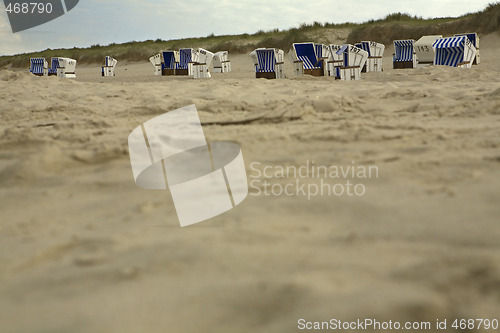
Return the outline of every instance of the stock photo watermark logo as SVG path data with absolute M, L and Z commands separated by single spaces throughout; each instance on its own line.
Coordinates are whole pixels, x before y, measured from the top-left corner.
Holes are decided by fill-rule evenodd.
M 24 0 L 4 0 L 5 9 L 8 16 L 13 33 L 23 31 L 43 24 L 53 20 L 65 14 L 74 8 L 79 2 L 79 0 L 44 0 L 40 1 Z
M 294 197 L 303 197 L 309 200 L 315 197 L 361 197 L 365 195 L 367 191 L 366 182 L 379 178 L 379 168 L 374 165 L 359 165 L 353 160 L 350 165 L 323 165 L 309 160 L 300 165 L 274 165 L 264 164 L 260 162 L 252 162 L 250 165 L 250 176 L 249 187 L 251 196 L 264 196 L 268 197 L 272 196 L 277 197 L 283 196 Z
M 170 190 L 179 221 L 182 227 L 201 222 L 221 214 L 231 209 L 243 201 L 249 192 L 245 167 L 241 149 L 237 144 L 229 142 L 207 142 L 194 104 L 186 107 L 171 111 L 147 121 L 133 130 L 128 139 L 130 159 L 135 183 L 143 189 Z

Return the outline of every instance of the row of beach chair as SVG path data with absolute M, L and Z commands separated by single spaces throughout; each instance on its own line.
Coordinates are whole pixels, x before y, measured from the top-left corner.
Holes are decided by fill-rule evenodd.
M 63 78 L 76 78 L 76 73 L 75 73 L 77 61 L 73 59 L 62 57 L 51 57 L 51 66 L 49 69 L 47 60 L 44 58 L 31 58 L 29 72 L 35 75 L 40 76 L 57 76 Z
M 185 48 L 178 51 L 163 51 L 153 56 L 149 59 L 153 66 L 155 75 L 184 75 L 191 76 L 197 79 L 202 78 L 210 78 L 211 76 L 210 69 L 213 62 L 213 72 L 218 73 L 225 73 L 231 71 L 231 65 L 227 51 L 220 51 L 216 53 L 211 52 L 202 48 L 195 49 L 191 48 Z
M 469 68 L 480 63 L 479 46 L 479 38 L 476 33 L 466 33 L 464 34 L 456 34 L 451 37 L 444 37 L 440 35 L 423 36 L 417 41 L 411 39 L 394 41 L 395 52 L 393 55 L 393 69 L 418 68 L 433 65 L 444 65 L 454 67 Z

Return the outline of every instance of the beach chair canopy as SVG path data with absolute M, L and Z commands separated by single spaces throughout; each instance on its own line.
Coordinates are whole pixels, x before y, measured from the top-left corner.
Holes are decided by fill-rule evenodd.
M 198 51 L 190 48 L 179 49 L 179 59 L 180 57 L 178 69 L 188 69 L 188 64 L 191 62 L 198 62 Z
M 118 61 L 110 56 L 106 56 L 105 59 L 105 66 L 108 67 L 115 67 Z
M 316 52 L 316 45 L 313 43 L 294 43 L 293 46 L 296 56 L 298 60 L 303 62 L 304 69 L 311 69 L 322 68 L 322 64 L 318 59 Z
M 369 57 L 382 57 L 384 53 L 385 49 L 385 45 L 383 44 L 372 41 L 362 41 L 361 43 L 355 44 L 355 46 L 367 52 Z
M 31 73 L 41 75 L 39 74 L 44 74 L 44 69 L 47 65 L 45 58 L 31 58 L 30 61 L 30 68 L 29 70 Z
M 438 39 L 434 42 L 433 47 L 435 50 L 435 56 L 434 65 L 443 65 L 455 67 L 465 62 L 470 62 L 471 64 L 474 59 L 476 54 L 476 50 L 469 38 L 466 36 L 460 36 L 456 37 L 451 37 Z
M 260 48 L 255 50 L 250 54 L 253 59 L 255 64 L 256 72 L 275 72 L 275 67 L 277 60 L 277 54 L 280 50 L 272 48 L 267 49 L 265 48 Z
M 164 52 L 163 53 L 163 60 L 162 69 L 174 69 L 178 68 L 179 62 L 179 52 L 175 51 L 166 51 Z
M 358 66 L 363 67 L 365 64 L 368 57 L 368 52 L 363 50 L 359 48 L 354 45 L 348 44 L 344 44 L 335 54 L 343 56 L 343 62 L 344 60 L 343 67 L 353 67 Z
M 315 44 L 316 57 L 319 59 L 319 58 L 323 58 L 328 57 L 328 48 L 326 45 L 322 44 Z
M 416 42 L 412 39 L 410 40 L 398 40 L 394 41 L 395 52 L 394 61 L 413 61 L 414 47 L 414 43 Z
M 456 37 L 463 36 L 467 36 L 472 43 L 472 44 L 475 48 L 479 48 L 479 39 L 477 35 L 477 33 L 462 33 L 461 34 L 457 34 L 453 35 Z
M 57 57 L 52 57 L 51 60 L 51 66 L 48 71 L 49 74 L 57 74 L 57 69 L 59 66 L 59 58 Z
M 206 64 L 208 67 L 211 64 L 214 57 L 214 53 L 211 52 L 202 48 L 199 48 L 198 51 L 198 62 L 202 64 Z
M 342 61 L 343 59 L 343 54 L 337 54 L 336 52 L 342 48 L 344 46 L 335 44 L 330 44 L 328 47 L 328 53 L 329 61 Z
M 160 53 L 149 58 L 149 61 L 154 65 L 152 66 L 157 66 L 161 65 L 162 61 L 162 54 Z

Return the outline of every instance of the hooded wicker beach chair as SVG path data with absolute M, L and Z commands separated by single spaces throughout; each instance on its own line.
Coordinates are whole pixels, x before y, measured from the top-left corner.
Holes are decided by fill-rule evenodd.
M 304 74 L 315 76 L 324 76 L 323 63 L 323 59 L 327 59 L 322 57 L 318 57 L 319 50 L 323 50 L 323 46 L 317 46 L 321 44 L 309 43 L 294 43 L 293 46 L 294 53 L 294 57 L 295 73 L 299 75 Z
M 214 57 L 214 53 L 211 52 L 202 48 L 198 48 L 198 62 L 193 64 L 193 75 L 195 79 L 207 78 L 211 78 L 211 74 L 209 70 L 210 67 L 212 63 Z
M 61 78 L 76 78 L 76 69 L 77 61 L 74 59 L 62 57 L 58 57 L 58 59 L 57 76 Z
M 30 66 L 29 71 L 33 74 L 39 76 L 47 76 L 48 74 L 48 62 L 44 59 L 46 58 L 31 58 L 30 61 Z
M 336 76 L 343 80 L 359 80 L 361 77 L 361 70 L 366 63 L 368 56 L 368 52 L 361 49 L 353 45 L 349 44 L 345 44 L 335 53 L 338 55 L 343 55 L 343 65 L 337 69 L 338 73 Z
M 279 49 L 271 48 L 259 48 L 250 53 L 255 66 L 256 78 L 277 79 L 281 79 L 285 77 L 284 72 L 284 51 Z
M 102 68 L 102 76 L 106 77 L 115 76 L 115 68 L 117 64 L 118 61 L 115 59 L 109 56 L 106 56 L 105 59 L 105 64 Z
M 438 39 L 442 38 L 442 35 L 430 35 L 428 36 L 422 36 L 419 40 L 415 42 L 414 46 L 417 58 L 417 67 L 421 68 L 427 66 L 432 65 L 434 61 L 435 53 L 433 46 L 434 42 Z
M 394 41 L 395 52 L 393 55 L 393 68 L 395 69 L 416 68 L 416 54 L 414 50 L 414 45 L 415 41 L 412 39 L 408 40 L 398 40 Z
M 214 58 L 213 72 L 216 73 L 223 73 L 230 72 L 231 70 L 231 63 L 229 60 L 227 51 L 220 51 L 215 53 Z
M 198 59 L 199 55 L 197 50 L 190 48 L 179 49 L 179 58 L 180 58 L 178 67 L 175 72 L 175 75 L 187 75 L 192 76 L 194 75 L 193 70 L 193 65 L 198 63 Z
M 480 64 L 480 60 L 479 43 L 479 35 L 478 37 L 477 33 L 460 33 L 462 34 L 457 34 L 454 36 L 467 36 L 472 43 L 473 45 L 476 49 L 476 56 L 473 62 L 473 65 L 477 65 Z
M 366 63 L 361 72 L 383 71 L 383 56 L 385 49 L 385 45 L 383 44 L 372 41 L 363 41 L 354 45 L 360 48 L 369 53 L 368 54 L 368 58 Z
M 154 75 L 158 75 L 161 76 L 162 74 L 162 54 L 160 53 L 157 54 L 149 58 L 149 60 L 152 64 L 154 68 Z
M 472 66 L 476 53 L 476 49 L 469 38 L 466 36 L 459 36 L 457 37 L 451 37 L 438 39 L 434 42 L 433 47 L 435 51 L 434 65 L 442 65 L 454 67 L 469 68 Z
M 162 71 L 162 75 L 168 75 L 166 76 L 175 75 L 176 71 L 179 66 L 180 57 L 178 51 L 164 51 L 163 54 Z

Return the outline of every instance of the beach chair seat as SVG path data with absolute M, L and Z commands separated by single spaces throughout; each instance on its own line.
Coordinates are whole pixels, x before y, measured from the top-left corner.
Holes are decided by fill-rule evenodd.
M 315 43 L 307 43 L 293 43 L 293 49 L 295 54 L 294 59 L 295 73 L 299 75 L 305 74 L 315 76 L 324 76 L 324 69 L 323 60 L 327 59 L 327 57 L 318 58 L 317 53 L 319 50 L 323 50 L 323 46 L 321 45 L 317 47 Z
M 416 54 L 414 48 L 415 41 L 412 39 L 407 40 L 398 40 L 394 41 L 395 54 L 393 54 L 393 68 L 397 69 L 416 68 L 417 63 Z
M 441 38 L 436 40 L 433 45 L 435 52 L 434 65 L 442 65 L 454 67 L 471 68 L 476 54 L 476 49 L 469 38 L 466 36 L 458 36 L 456 37 Z
M 50 62 L 51 66 L 48 70 L 48 75 L 51 76 L 56 76 L 57 74 L 57 69 L 59 66 L 59 58 L 57 57 L 52 57 Z
M 383 44 L 372 41 L 363 41 L 354 45 L 359 48 L 369 53 L 368 54 L 368 58 L 365 65 L 362 69 L 362 72 L 383 71 L 383 56 L 385 49 L 385 45 Z
M 73 59 L 69 58 L 59 57 L 58 58 L 57 76 L 61 78 L 76 78 L 76 69 L 77 61 Z
M 179 65 L 180 60 L 180 56 L 179 51 L 164 51 L 163 53 L 162 51 L 163 57 L 163 61 L 161 66 L 162 70 L 162 75 L 168 76 L 173 75 L 175 75 L 177 69 Z
M 434 42 L 438 39 L 444 37 L 441 35 L 430 35 L 428 36 L 422 36 L 419 40 L 415 42 L 414 46 L 417 58 L 417 67 L 420 68 L 428 66 L 433 64 L 434 62 L 435 51 L 433 47 Z
M 340 79 L 339 75 L 340 71 L 340 67 L 342 67 L 344 62 L 343 58 L 343 54 L 337 54 L 337 51 L 341 49 L 343 45 L 331 44 L 328 47 L 328 52 L 327 69 L 326 73 L 328 76 L 332 76 L 337 78 Z
M 211 52 L 202 48 L 198 48 L 198 62 L 193 64 L 193 75 L 195 79 L 210 78 L 211 78 L 211 74 L 209 70 L 210 67 L 212 63 L 214 57 L 214 53 Z
M 476 55 L 472 64 L 472 65 L 476 65 L 480 64 L 480 57 L 479 40 L 479 36 L 476 34 L 478 33 L 462 33 L 458 34 L 455 34 L 455 37 L 462 36 L 467 36 L 472 43 L 473 45 L 476 49 Z
M 256 78 L 277 79 L 285 78 L 284 69 L 284 51 L 279 49 L 271 48 L 259 48 L 250 53 L 250 54 L 255 66 Z
M 45 58 L 30 58 L 30 65 L 29 72 L 37 76 L 47 76 L 48 74 L 48 63 Z
M 190 48 L 179 49 L 179 63 L 178 67 L 175 72 L 175 75 L 187 75 L 192 76 L 194 75 L 193 68 L 194 64 L 198 63 L 199 59 L 198 50 Z
M 102 68 L 102 76 L 105 77 L 115 76 L 115 68 L 117 64 L 118 61 L 115 59 L 109 56 L 106 56 L 105 59 L 105 64 Z
M 368 52 L 361 49 L 353 45 L 349 44 L 345 44 L 335 53 L 338 55 L 343 55 L 343 65 L 337 69 L 338 72 L 336 76 L 340 78 L 340 80 L 359 80 L 361 77 L 361 70 L 366 63 L 368 56 Z
M 214 60 L 213 72 L 216 73 L 223 73 L 230 72 L 231 70 L 231 63 L 229 60 L 227 51 L 220 51 L 215 53 L 213 62 Z
M 149 58 L 149 60 L 152 64 L 154 68 L 154 75 L 162 75 L 162 54 L 160 53 L 157 54 Z

